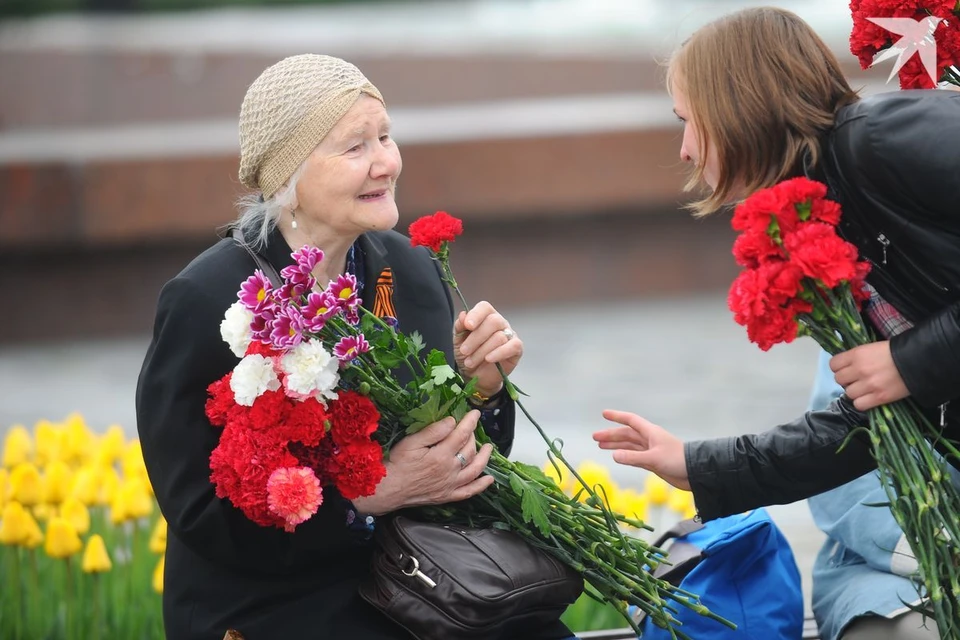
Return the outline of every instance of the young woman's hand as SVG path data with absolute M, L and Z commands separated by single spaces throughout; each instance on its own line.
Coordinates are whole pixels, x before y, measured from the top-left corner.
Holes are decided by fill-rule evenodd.
M 683 442 L 659 426 L 635 414 L 619 411 L 607 410 L 603 412 L 604 419 L 624 425 L 596 432 L 592 435 L 601 449 L 614 450 L 613 457 L 615 462 L 645 469 L 654 473 L 675 487 L 686 490 L 690 490 Z

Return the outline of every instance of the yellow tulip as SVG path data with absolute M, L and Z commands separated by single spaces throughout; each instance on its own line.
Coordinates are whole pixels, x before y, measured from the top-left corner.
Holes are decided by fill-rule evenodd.
M 9 545 L 17 545 L 21 544 L 25 541 L 27 534 L 27 519 L 29 515 L 20 503 L 11 500 L 4 508 L 0 517 L 0 544 Z
M 66 519 L 59 517 L 53 517 L 48 523 L 44 547 L 46 554 L 54 558 L 66 558 L 79 552 L 82 548 L 82 543 L 73 525 Z
M 109 506 L 109 512 L 110 522 L 115 525 L 121 524 L 131 518 L 127 513 L 126 498 L 123 492 L 118 490 L 114 494 Z
M 24 547 L 30 549 L 34 549 L 40 546 L 44 541 L 44 536 L 36 520 L 31 516 L 29 512 L 26 512 L 26 519 L 25 523 L 26 533 L 26 539 L 20 544 Z
M 111 465 L 120 458 L 126 445 L 123 429 L 118 425 L 111 425 L 100 440 L 95 457 L 96 464 L 99 466 L 107 466 Z
M 163 517 L 161 516 L 156 523 L 149 542 L 149 550 L 155 553 L 163 554 L 166 548 L 167 528 L 167 523 Z
M 43 503 L 32 506 L 32 514 L 38 521 L 47 522 L 49 519 L 58 515 L 58 511 L 57 506 Z
M 33 443 L 29 433 L 23 425 L 15 425 L 10 428 L 5 437 L 3 450 L 2 463 L 4 467 L 12 467 L 29 461 L 33 453 Z
M 59 504 L 69 495 L 72 477 L 72 472 L 65 462 L 56 460 L 46 465 L 43 481 L 42 500 L 48 503 Z
M 93 534 L 88 541 L 82 559 L 82 570 L 86 573 L 99 573 L 109 571 L 112 565 L 103 540 L 99 534 Z
M 114 467 L 108 467 L 100 470 L 100 479 L 99 492 L 97 500 L 97 504 L 102 505 L 108 505 L 112 504 L 121 484 L 120 478 L 118 473 Z
M 648 497 L 649 503 L 656 506 L 662 506 L 666 504 L 669 498 L 670 485 L 660 477 L 654 474 L 649 474 L 646 479 L 645 484 L 645 491 Z
M 693 498 L 691 492 L 675 488 L 671 490 L 667 506 L 672 510 L 679 514 L 683 514 L 688 510 L 689 506 L 693 504 Z
M 9 480 L 9 474 L 6 468 L 0 467 L 0 510 L 2 510 L 11 498 L 12 491 Z
M 157 565 L 154 571 L 152 585 L 153 583 L 153 588 L 157 593 L 162 594 L 164 581 L 163 576 L 164 572 L 165 556 L 161 556 Z
M 620 490 L 617 495 L 617 501 L 610 506 L 616 511 L 632 519 L 644 521 L 647 517 L 648 499 L 646 495 L 642 494 L 631 488 Z
M 617 485 L 613 481 L 606 467 L 591 461 L 584 461 L 577 469 L 578 472 L 585 484 L 596 492 L 599 497 L 604 498 L 608 505 L 614 499 L 618 489 Z M 580 496 L 580 501 L 585 501 L 590 496 L 585 490 Z M 575 489 L 581 488 L 576 485 Z
M 81 414 L 73 413 L 66 418 L 64 426 L 64 437 L 63 441 L 64 449 L 64 456 L 66 460 L 80 462 L 93 457 L 95 438 Z
M 62 459 L 64 440 L 64 430 L 59 426 L 46 420 L 42 420 L 37 422 L 34 428 L 36 440 L 36 463 L 39 465 L 45 465 L 55 460 Z
M 92 466 L 84 466 L 77 471 L 73 478 L 70 492 L 70 496 L 78 500 L 88 507 L 97 503 L 100 491 L 102 471 Z
M 140 477 L 133 477 L 125 481 L 121 487 L 120 492 L 123 496 L 124 505 L 126 512 L 128 518 L 142 518 L 151 515 L 153 511 L 153 502 L 146 485 L 148 484 Z
M 63 502 L 60 508 L 60 516 L 69 521 L 80 535 L 86 534 L 90 528 L 90 516 L 87 508 L 84 503 L 76 498 L 70 497 Z
M 33 506 L 41 501 L 42 493 L 42 483 L 40 474 L 37 468 L 32 464 L 28 462 L 26 463 L 21 463 L 14 467 L 10 475 L 10 480 L 12 491 L 12 497 L 25 506 Z
M 152 496 L 152 488 L 150 485 L 145 463 L 143 459 L 141 446 L 139 440 L 135 439 L 125 449 L 121 459 L 121 465 L 124 479 L 138 478 L 142 480 L 148 495 Z

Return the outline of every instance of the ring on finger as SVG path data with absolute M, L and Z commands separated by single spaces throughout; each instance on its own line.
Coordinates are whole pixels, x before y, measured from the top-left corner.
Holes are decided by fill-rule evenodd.
M 515 337 L 516 333 L 510 328 L 508 327 L 504 329 L 503 328 L 502 332 L 506 337 L 508 341 Z
M 467 466 L 468 462 L 465 456 L 460 452 L 455 453 L 455 457 L 459 462 L 462 470 Z

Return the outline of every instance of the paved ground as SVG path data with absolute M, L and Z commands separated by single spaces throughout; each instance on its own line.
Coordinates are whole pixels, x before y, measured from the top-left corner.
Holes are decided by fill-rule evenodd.
M 689 297 L 634 301 L 612 304 L 512 310 L 508 316 L 526 344 L 526 357 L 514 379 L 531 397 L 526 405 L 551 436 L 564 439 L 565 452 L 574 464 L 589 458 L 609 465 L 619 485 L 641 484 L 642 472 L 617 466 L 590 439 L 591 432 L 604 424 L 599 412 L 607 407 L 634 411 L 671 428 L 687 439 L 763 430 L 797 415 L 805 408 L 818 347 L 808 340 L 763 353 L 747 342 L 743 330 L 732 322 L 722 293 Z M 80 411 L 95 429 L 119 422 L 132 435 L 135 431 L 133 393 L 147 338 L 0 349 L 0 434 L 16 422 L 30 425 L 40 418 L 59 420 L 71 411 Z M 823 536 L 813 525 L 805 502 L 770 509 L 794 546 L 809 601 L 809 569 Z M 531 426 L 521 421 L 514 456 L 539 465 L 545 460 L 543 443 Z

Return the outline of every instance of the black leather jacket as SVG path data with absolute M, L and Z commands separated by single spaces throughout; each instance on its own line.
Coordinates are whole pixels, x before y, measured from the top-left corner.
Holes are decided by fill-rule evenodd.
M 892 358 L 914 401 L 927 411 L 934 424 L 945 423 L 945 436 L 960 440 L 960 401 L 951 403 L 960 396 L 960 91 L 917 90 L 886 93 L 866 98 L 839 110 L 834 127 L 825 135 L 818 164 L 807 172 L 809 177 L 827 183 L 831 197 L 842 205 L 841 233 L 874 265 L 868 280 L 880 295 L 916 325 L 890 340 Z M 700 517 L 707 520 L 766 505 L 789 503 L 834 488 L 875 468 L 867 438 L 855 434 L 841 453 L 837 451 L 854 427 L 866 424 L 865 418 L 845 395 L 825 411 L 812 412 L 762 434 L 691 442 L 685 445 L 687 469 Z

